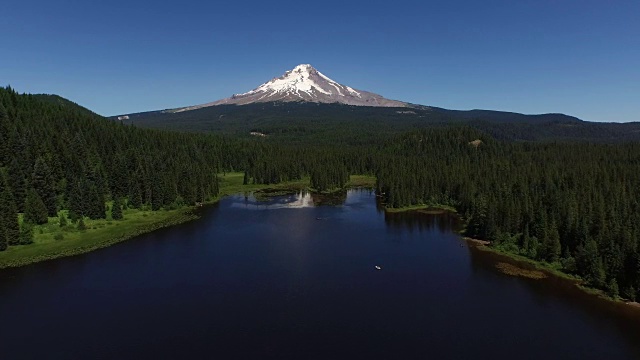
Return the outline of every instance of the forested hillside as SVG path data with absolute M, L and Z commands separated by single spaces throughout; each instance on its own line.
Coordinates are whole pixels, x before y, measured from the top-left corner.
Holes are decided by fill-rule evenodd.
M 192 132 L 212 133 L 248 137 L 251 131 L 257 131 L 268 135 L 268 141 L 304 144 L 337 144 L 361 145 L 386 139 L 391 135 L 419 129 L 448 126 L 463 123 L 503 140 L 514 141 L 587 141 L 605 143 L 616 143 L 640 140 L 640 123 L 599 123 L 583 121 L 574 117 L 560 114 L 525 115 L 516 113 L 484 110 L 458 111 L 433 107 L 417 106 L 413 108 L 391 108 L 352 106 L 338 104 L 296 103 L 273 102 L 242 105 L 223 105 L 182 112 L 164 111 L 131 114 L 128 123 L 143 127 Z
M 230 150 L 224 139 L 211 136 L 160 132 L 114 123 L 68 101 L 58 101 L 58 98 L 18 94 L 9 88 L 0 88 L 0 219 L 3 231 L 0 237 L 0 248 L 30 241 L 30 236 L 18 237 L 18 212 L 24 213 L 24 224 L 39 224 L 47 222 L 48 217 L 58 216 L 58 210 L 69 209 L 72 222 L 85 217 L 94 219 L 106 217 L 105 200 L 112 199 L 121 204 L 124 199 L 128 199 L 127 206 L 140 207 L 146 204 L 155 210 L 176 202 L 190 204 L 215 196 L 219 190 L 215 173 L 227 162 L 225 166 L 233 166 L 223 154 L 223 149 Z

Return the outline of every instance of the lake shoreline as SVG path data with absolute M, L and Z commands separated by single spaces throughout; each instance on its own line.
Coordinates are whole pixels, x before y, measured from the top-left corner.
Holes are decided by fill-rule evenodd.
M 122 242 L 164 228 L 186 223 L 201 218 L 196 212 L 202 206 L 189 206 L 174 210 L 163 210 L 150 212 L 157 220 L 149 223 L 137 224 L 128 224 L 134 226 L 131 230 L 119 233 L 115 236 L 106 236 L 95 230 L 89 230 L 83 239 L 84 243 L 64 249 L 55 249 L 51 251 L 44 251 L 34 256 L 11 256 L 13 251 L 21 252 L 21 249 L 13 249 L 4 253 L 0 253 L 0 270 L 25 266 L 45 261 L 84 254 Z M 573 282 L 576 287 L 588 294 L 615 304 L 624 304 L 630 307 L 640 310 L 640 303 L 611 298 L 601 290 L 588 287 L 583 284 L 582 279 L 563 272 L 546 264 L 520 255 L 507 252 L 491 247 L 491 242 L 484 240 L 466 237 L 462 237 L 467 243 L 481 251 L 489 252 L 503 257 L 514 263 L 515 266 L 525 264 L 554 277 Z M 275 184 L 242 184 L 242 173 L 229 173 L 221 176 L 220 181 L 221 185 L 220 194 L 202 205 L 212 205 L 219 202 L 222 198 L 239 194 L 262 193 L 264 197 L 274 196 L 286 192 L 290 193 L 305 190 L 310 191 L 308 184 L 308 178 Z M 388 213 L 414 212 L 433 215 L 452 213 L 460 217 L 455 208 L 443 205 L 416 205 L 411 207 L 395 208 L 384 207 L 384 211 Z M 360 175 L 351 175 L 352 179 L 343 190 L 358 188 L 373 188 L 375 184 L 375 177 Z M 95 242 L 87 243 L 86 239 L 90 236 L 101 238 L 100 234 L 104 237 Z M 32 244 L 20 246 L 26 249 L 33 249 L 43 245 Z
M 166 214 L 154 214 L 159 220 L 144 224 L 127 224 L 136 226 L 133 229 L 119 233 L 115 236 L 109 236 L 104 233 L 97 232 L 89 229 L 86 237 L 99 238 L 97 241 L 88 243 L 86 240 L 76 246 L 48 251 L 42 251 L 38 254 L 33 256 L 27 256 L 15 255 L 9 252 L 9 256 L 14 255 L 12 258 L 0 260 L 0 269 L 13 268 L 24 266 L 40 262 L 83 254 L 113 245 L 156 230 L 188 222 L 200 218 L 194 213 L 196 206 L 172 211 L 168 211 Z M 23 245 L 26 249 L 34 244 L 29 245 Z
M 514 262 L 516 266 L 524 264 L 532 266 L 538 271 L 544 272 L 546 275 L 572 282 L 582 292 L 613 304 L 624 305 L 640 310 L 640 302 L 635 302 L 620 298 L 613 298 L 609 296 L 602 290 L 586 286 L 581 278 L 572 275 L 550 266 L 546 263 L 541 262 L 525 257 L 521 255 L 503 251 L 492 247 L 490 241 L 462 236 L 462 239 L 479 250 L 502 256 L 510 261 Z M 392 213 L 410 212 L 415 211 L 419 213 L 436 214 L 440 214 L 448 212 L 452 213 L 459 217 L 460 215 L 455 208 L 448 206 L 415 205 L 401 208 L 391 208 L 385 207 L 385 212 Z M 518 272 L 509 273 L 501 270 L 502 273 L 513 276 L 519 276 Z
M 584 284 L 584 280 L 580 278 L 551 267 L 545 263 L 539 262 L 520 255 L 507 252 L 496 249 L 490 246 L 490 242 L 473 238 L 463 237 L 462 239 L 466 241 L 470 246 L 473 246 L 480 251 L 487 252 L 500 256 L 507 260 L 511 261 L 516 266 L 528 265 L 533 267 L 538 271 L 542 272 L 549 276 L 571 282 L 584 293 L 613 304 L 624 305 L 638 309 L 640 312 L 640 303 L 630 301 L 620 298 L 615 299 L 609 296 L 599 289 L 589 287 Z M 511 274 L 500 271 L 508 275 L 512 275 Z
M 203 206 L 195 205 L 172 210 L 149 211 L 143 214 L 144 218 L 129 220 L 125 211 L 125 221 L 104 221 L 110 225 L 117 225 L 124 224 L 132 229 L 113 233 L 115 227 L 107 228 L 89 228 L 81 233 L 79 240 L 65 240 L 40 244 L 18 245 L 0 253 L 0 270 L 25 266 L 36 263 L 88 253 L 99 249 L 108 247 L 160 229 L 177 225 L 201 218 L 196 212 Z M 220 183 L 220 191 L 216 197 L 203 203 L 204 206 L 212 205 L 219 202 L 222 198 L 239 194 L 258 193 L 262 192 L 264 197 L 275 196 L 285 192 L 290 193 L 305 190 L 309 190 L 308 179 L 302 179 L 274 184 L 243 184 L 244 173 L 227 173 L 219 175 Z M 374 177 L 363 175 L 352 175 L 350 181 L 343 190 L 358 188 L 370 188 L 374 186 Z M 150 216 L 155 219 L 149 222 L 145 219 Z M 69 241 L 79 241 L 70 245 Z M 89 239 L 99 239 L 95 241 Z

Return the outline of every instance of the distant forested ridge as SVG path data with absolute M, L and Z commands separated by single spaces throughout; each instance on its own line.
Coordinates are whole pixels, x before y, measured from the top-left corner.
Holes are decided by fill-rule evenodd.
M 185 122 L 167 123 L 161 113 L 146 118 L 162 117 L 166 128 L 187 130 L 195 124 L 215 135 L 145 129 L 104 118 L 67 100 L 51 95 L 21 95 L 9 88 L 0 89 L 0 249 L 29 242 L 31 229 L 64 209 L 79 227 L 83 218 L 106 217 L 105 204 L 109 200 L 117 209 L 109 213 L 116 221 L 121 206 L 161 209 L 188 205 L 215 197 L 219 190 L 216 173 L 242 170 L 245 184 L 274 184 L 309 177 L 309 186 L 316 191 L 331 191 L 345 187 L 351 174 L 376 175 L 376 190 L 386 207 L 399 208 L 415 205 L 449 206 L 456 209 L 466 224 L 465 235 L 492 241 L 493 246 L 540 261 L 585 279 L 587 283 L 612 295 L 635 300 L 640 286 L 640 143 L 631 141 L 608 145 L 604 139 L 623 131 L 619 127 L 600 128 L 563 115 L 549 115 L 541 119 L 523 118 L 514 123 L 485 112 L 458 114 L 435 108 L 400 114 L 393 107 L 377 110 L 339 105 L 293 104 L 261 104 L 232 114 L 233 107 L 218 107 L 214 122 L 208 120 L 212 110 L 197 110 L 180 115 Z M 560 130 L 570 135 L 571 142 L 554 141 Z M 596 142 L 582 142 L 596 132 L 603 132 Z M 249 131 L 265 132 L 266 137 L 250 136 Z M 433 120 L 433 126 L 423 127 L 420 122 Z M 546 132 L 543 142 L 532 141 Z M 522 140 L 532 128 L 532 139 Z M 636 139 L 632 131 L 625 140 Z M 492 121 L 481 120 L 488 116 L 495 116 Z M 539 120 L 551 125 L 541 128 Z M 634 129 L 634 123 L 623 129 Z M 299 107 L 303 112 L 290 112 Z
M 392 133 L 397 135 L 413 130 L 464 124 L 489 134 L 498 140 L 540 142 L 563 141 L 586 141 L 604 143 L 614 143 L 640 141 L 640 123 L 602 123 L 583 121 L 575 117 L 562 114 L 527 115 L 509 112 L 482 110 L 459 111 L 418 105 L 414 108 L 395 108 L 352 106 L 340 104 L 323 104 L 299 102 L 274 102 L 243 105 L 222 105 L 181 112 L 174 112 L 170 110 L 131 114 L 126 122 L 143 127 L 201 133 L 212 133 L 246 137 L 253 131 L 268 134 L 267 139 L 272 142 L 284 142 L 296 144 L 333 144 L 362 145 L 388 138 Z

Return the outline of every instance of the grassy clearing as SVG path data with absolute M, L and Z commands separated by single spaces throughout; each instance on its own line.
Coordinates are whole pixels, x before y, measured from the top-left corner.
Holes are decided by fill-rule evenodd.
M 220 194 L 217 199 L 226 196 L 236 194 L 245 194 L 257 191 L 262 191 L 267 189 L 287 191 L 291 191 L 307 189 L 309 185 L 309 178 L 307 177 L 300 180 L 285 182 L 277 184 L 271 184 L 267 185 L 261 184 L 251 184 L 243 185 L 244 173 L 238 172 L 232 172 L 234 173 L 219 174 L 218 178 L 220 182 Z
M 85 219 L 86 230 L 78 230 L 76 224 L 70 224 L 64 227 L 60 227 L 58 218 L 49 218 L 49 224 L 34 226 L 34 243 L 29 245 L 10 246 L 6 251 L 0 253 L 0 268 L 15 267 L 46 260 L 85 253 L 96 249 L 105 247 L 160 228 L 173 225 L 198 218 L 192 213 L 191 207 L 175 210 L 148 211 L 133 209 L 123 210 L 124 219 L 119 221 L 107 219 L 95 220 Z
M 289 194 L 296 191 L 307 190 L 311 191 L 309 177 L 305 177 L 299 180 L 284 182 L 277 184 L 251 184 L 243 185 L 244 173 L 238 172 L 230 172 L 232 173 L 218 174 L 218 178 L 220 182 L 220 193 L 219 198 L 229 195 L 238 194 L 247 194 L 253 192 L 261 192 L 269 196 L 273 196 Z M 350 179 L 344 188 L 355 188 L 359 187 L 374 188 L 376 180 L 375 176 L 365 175 L 351 175 Z M 346 190 L 342 188 L 325 192 L 327 193 L 333 193 Z
M 356 188 L 354 187 L 371 188 L 375 188 L 376 181 L 376 177 L 375 176 L 367 175 L 351 175 L 350 178 L 349 182 L 346 187 Z

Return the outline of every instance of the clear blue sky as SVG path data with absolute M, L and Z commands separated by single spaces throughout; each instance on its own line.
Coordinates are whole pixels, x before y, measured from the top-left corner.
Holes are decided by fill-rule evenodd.
M 33 1 L 8 1 L 0 11 L 0 82 L 22 92 L 59 94 L 105 116 L 205 103 L 249 90 L 299 64 L 309 63 L 336 81 L 394 99 L 454 109 L 491 109 L 529 113 L 563 112 L 591 121 L 640 121 L 640 1 L 545 0 L 529 1 L 362 1 L 194 1 L 190 2 L 146 1 Z

